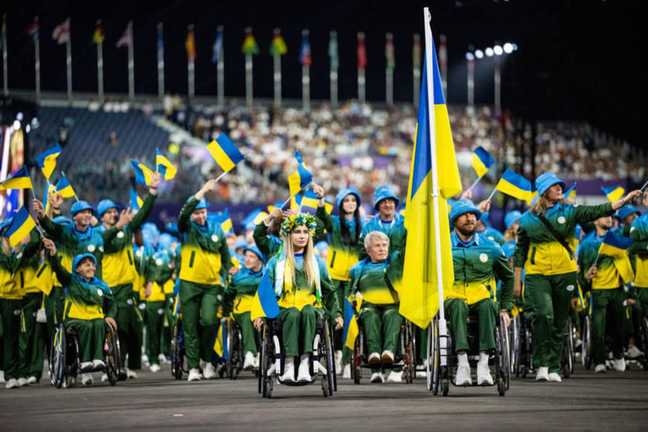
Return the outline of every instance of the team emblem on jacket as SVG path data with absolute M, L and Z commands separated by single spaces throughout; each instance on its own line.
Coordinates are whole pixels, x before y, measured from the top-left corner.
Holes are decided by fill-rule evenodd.
M 96 249 L 95 245 L 91 244 L 87 246 L 87 250 L 92 253 L 92 251 L 93 253 Z
M 103 296 L 103 291 L 101 289 L 97 289 L 97 295 L 101 297 Z
M 155 262 L 157 266 L 161 266 L 163 264 L 163 260 L 158 258 L 158 259 L 155 260 Z
M 566 288 L 567 291 L 570 292 L 574 291 L 575 287 L 573 284 L 569 284 L 571 285 L 567 285 Z
M 217 242 L 218 240 L 218 236 L 216 234 L 212 234 L 211 239 L 213 242 Z
M 566 218 L 564 216 L 560 216 L 559 218 L 558 216 L 557 222 L 560 224 L 565 224 L 566 222 Z
M 123 231 L 119 231 L 117 235 L 117 238 L 121 238 L 120 239 L 124 237 L 125 235 Z
M 488 255 L 485 253 L 481 253 L 479 256 L 479 258 L 482 263 L 486 263 L 488 260 Z

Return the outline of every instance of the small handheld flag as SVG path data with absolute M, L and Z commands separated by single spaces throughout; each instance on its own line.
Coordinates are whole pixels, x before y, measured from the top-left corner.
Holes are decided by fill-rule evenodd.
M 634 278 L 634 274 L 627 250 L 632 244 L 632 240 L 623 236 L 618 235 L 611 231 L 608 231 L 600 244 L 595 264 L 598 264 L 598 260 L 601 255 L 612 257 L 614 261 L 614 265 L 625 283 L 631 282 Z
M 295 157 L 298 163 L 297 170 L 290 174 L 288 178 L 290 195 L 294 196 L 312 182 L 312 176 L 311 172 L 307 169 L 303 162 L 302 154 L 299 151 L 295 152 Z
M 6 238 L 7 236 L 11 247 L 15 247 L 26 237 L 27 237 L 36 226 L 35 222 L 25 207 L 22 207 L 15 215 L 10 226 L 7 231 Z
M 474 151 L 472 155 L 472 166 L 476 173 L 478 177 L 481 177 L 488 173 L 488 172 L 495 162 L 495 160 L 491 154 L 482 147 L 478 146 Z
M 61 148 L 58 144 L 47 149 L 41 153 L 36 156 L 35 159 L 45 178 L 49 180 L 56 167 L 57 159 L 61 152 Z
M 77 196 L 71 184 L 63 172 L 61 179 L 56 183 L 56 192 L 60 193 L 62 197 L 66 199 L 70 198 L 74 198 L 78 200 Z
M 564 190 L 563 195 L 566 198 L 573 200 L 576 198 L 576 182 L 575 182 L 570 185 Z
M 177 173 L 177 169 L 169 160 L 166 156 L 160 153 L 159 149 L 156 149 L 156 172 L 160 173 L 163 178 L 168 181 L 173 179 Z
M 300 213 L 306 213 L 314 215 L 317 211 L 319 204 L 320 199 L 316 193 L 309 190 L 297 195 L 296 199 L 300 209 Z
M 601 191 L 605 194 L 609 202 L 613 202 L 618 200 L 622 198 L 625 192 L 624 188 L 620 186 L 603 186 L 602 188 L 601 186 Z
M 351 350 L 354 350 L 355 341 L 359 333 L 359 329 L 356 315 L 352 305 L 348 298 L 344 298 L 344 320 L 343 335 L 342 339 L 345 347 Z
M 254 298 L 250 316 L 252 320 L 263 317 L 268 318 L 276 318 L 279 314 L 279 308 L 274 290 L 273 284 L 268 271 L 266 269 L 260 283 Z
M 133 188 L 131 188 L 129 193 L 130 197 L 130 206 L 132 210 L 139 210 L 143 204 L 143 200 L 138 196 L 137 191 Z
M 137 184 L 141 184 L 143 185 L 150 186 L 152 178 L 154 171 L 147 167 L 146 165 L 135 160 L 131 160 L 131 164 L 135 175 L 135 180 Z
M 23 166 L 21 169 L 16 172 L 10 177 L 6 178 L 4 181 L 0 182 L 0 190 L 19 189 L 34 189 L 28 172 L 27 167 Z
M 228 136 L 221 132 L 207 147 L 209 152 L 213 158 L 225 173 L 230 171 L 240 162 L 245 158 L 243 156 Z
M 496 186 L 494 191 L 499 191 L 514 198 L 527 202 L 531 202 L 533 195 L 531 183 L 529 180 L 509 169 L 507 169 L 503 174 Z

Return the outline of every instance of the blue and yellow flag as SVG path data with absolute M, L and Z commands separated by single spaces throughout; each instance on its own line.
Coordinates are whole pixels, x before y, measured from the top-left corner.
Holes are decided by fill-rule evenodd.
M 135 160 L 131 160 L 131 164 L 135 175 L 135 180 L 137 184 L 141 184 L 143 185 L 150 186 L 152 178 L 154 171 L 152 170 L 144 164 L 139 162 Z
M 609 202 L 614 202 L 620 199 L 624 196 L 625 191 L 623 187 L 619 186 L 604 186 L 600 188 L 606 196 Z
M 253 300 L 252 308 L 250 312 L 250 316 L 252 321 L 258 318 L 276 318 L 280 312 L 272 281 L 269 274 L 268 270 L 266 269 Z
M 427 71 L 427 60 L 424 64 L 421 81 L 417 132 L 412 155 L 408 190 L 406 202 L 407 214 L 405 221 L 407 232 L 407 245 L 404 261 L 402 286 L 400 292 L 400 314 L 421 328 L 426 328 L 439 309 L 438 272 L 442 273 L 442 286 L 451 286 L 454 278 L 447 199 L 461 192 L 462 188 L 451 131 L 447 107 L 445 102 L 435 49 L 433 43 L 428 54 L 432 60 L 430 77 Z M 436 209 L 433 198 L 433 163 L 436 167 L 438 178 L 438 187 L 440 194 Z M 441 268 L 437 267 L 436 242 L 440 242 L 441 258 Z M 438 214 L 439 226 L 434 226 L 434 212 Z M 428 83 L 431 79 L 433 95 L 428 93 Z
M 228 341 L 228 335 L 227 319 L 222 319 L 220 323 L 216 339 L 213 348 L 214 352 L 221 358 L 226 360 L 229 358 Z
M 160 173 L 163 179 L 167 181 L 172 180 L 175 176 L 177 172 L 177 169 L 164 154 L 160 153 L 159 149 L 156 149 L 156 172 Z
M 23 166 L 20 170 L 16 171 L 12 176 L 5 179 L 4 181 L 0 182 L 0 190 L 21 189 L 32 189 L 33 187 L 32 183 L 27 167 Z
M 320 199 L 315 192 L 311 191 L 305 191 L 301 194 L 297 195 L 299 199 L 298 203 L 301 213 L 306 213 L 314 215 L 317 211 L 319 204 Z
M 35 222 L 25 207 L 22 207 L 14 216 L 10 225 L 6 233 L 6 238 L 7 236 L 11 247 L 15 247 L 26 237 L 27 237 L 36 226 Z
M 343 303 L 344 321 L 343 334 L 342 339 L 344 346 L 351 350 L 355 349 L 354 348 L 355 342 L 357 337 L 359 333 L 359 328 L 356 315 L 352 305 L 348 298 L 345 297 Z
M 50 209 L 49 194 L 51 192 L 56 192 L 56 187 L 48 182 L 47 182 L 44 188 L 43 192 L 43 196 L 42 203 L 46 213 L 48 213 Z
M 522 200 L 528 203 L 532 201 L 534 195 L 530 181 L 524 177 L 516 173 L 510 169 L 507 169 L 502 175 L 495 188 L 498 191 L 517 199 Z
M 307 169 L 303 162 L 302 154 L 297 150 L 295 153 L 295 158 L 298 164 L 296 171 L 289 175 L 288 179 L 290 196 L 294 196 L 312 182 L 312 176 L 311 172 Z
M 58 157 L 61 153 L 61 149 L 59 144 L 47 149 L 41 153 L 36 156 L 35 159 L 38 165 L 46 179 L 49 180 L 56 167 Z
M 472 155 L 472 166 L 476 173 L 478 177 L 481 177 L 488 173 L 491 167 L 495 164 L 495 160 L 491 154 L 482 147 L 478 146 L 474 151 Z
M 245 158 L 243 156 L 228 136 L 221 132 L 207 147 L 210 154 L 224 172 L 229 172 L 240 162 Z
M 230 233 L 228 232 L 233 232 L 233 223 L 229 213 L 228 209 L 225 210 L 216 214 L 215 217 L 216 222 L 220 224 L 221 228 L 225 234 Z
M 62 176 L 56 184 L 56 192 L 60 193 L 64 199 L 72 198 L 76 198 L 77 196 L 71 184 L 64 174 Z
M 563 192 L 563 194 L 564 198 L 572 200 L 572 201 L 575 200 L 577 194 L 576 191 L 576 182 L 574 182 L 566 188 Z
M 632 240 L 626 237 L 617 234 L 611 231 L 608 231 L 600 244 L 598 252 L 599 256 L 607 256 L 612 257 L 614 261 L 614 265 L 625 283 L 630 283 L 634 278 L 634 274 L 627 250 L 632 244 Z
M 136 191 L 135 188 L 131 188 L 129 193 L 130 199 L 130 206 L 132 210 L 138 210 L 142 207 L 143 203 L 143 201 L 139 196 Z

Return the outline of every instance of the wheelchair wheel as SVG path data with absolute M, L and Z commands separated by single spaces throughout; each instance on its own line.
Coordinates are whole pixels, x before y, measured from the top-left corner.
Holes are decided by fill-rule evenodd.
M 589 315 L 585 315 L 582 327 L 582 329 L 581 357 L 582 363 L 587 370 L 591 369 L 592 363 L 592 356 L 591 349 L 592 351 L 591 332 L 591 319 Z
M 173 328 L 171 343 L 171 374 L 176 380 L 180 380 L 183 378 L 184 366 L 184 343 L 182 327 L 182 321 L 178 318 Z
M 520 319 L 519 315 L 512 319 L 510 329 L 509 335 L 510 339 L 510 348 L 509 355 L 511 366 L 511 373 L 518 377 L 520 370 L 519 364 L 520 344 Z
M 56 327 L 51 346 L 49 361 L 50 382 L 57 388 L 61 388 L 65 382 L 66 358 L 66 337 L 64 325 L 61 323 Z
M 65 334 L 66 349 L 65 354 L 65 377 L 63 385 L 64 388 L 69 388 L 75 385 L 77 381 L 77 377 L 80 371 L 80 354 L 78 336 L 74 334 L 63 333 Z
M 573 374 L 575 357 L 574 344 L 574 330 L 572 322 L 570 318 L 567 325 L 567 330 L 562 350 L 561 351 L 561 368 L 564 378 L 569 378 Z
M 503 397 L 510 386 L 510 371 L 509 350 L 507 345 L 508 335 L 508 329 L 505 329 L 503 325 L 498 325 L 496 329 L 496 348 L 495 359 L 496 379 L 498 394 Z
M 434 395 L 438 395 L 441 385 L 440 351 L 440 347 L 438 323 L 438 319 L 436 317 L 428 327 L 427 334 L 427 350 L 426 371 L 426 384 L 428 391 L 432 391 Z
M 227 320 L 228 330 L 227 335 L 228 357 L 226 361 L 226 368 L 229 379 L 233 380 L 237 378 L 242 368 L 242 351 L 241 334 L 238 327 L 233 320 Z
M 359 333 L 355 340 L 351 368 L 351 373 L 354 384 L 360 384 L 362 373 L 361 366 L 362 362 L 363 348 L 363 334 L 361 328 Z
M 405 378 L 405 382 L 408 384 L 412 384 L 416 375 L 416 350 L 414 330 L 410 322 L 406 322 L 403 328 L 403 341 L 402 345 L 403 365 L 403 374 Z
M 322 337 L 320 340 L 320 346 L 319 350 L 320 354 L 320 358 L 326 360 L 326 369 L 327 371 L 326 376 L 322 377 L 322 389 L 325 397 L 329 397 L 333 396 L 334 390 L 334 384 L 333 379 L 335 372 L 333 347 L 330 329 L 328 322 L 324 321 L 322 332 Z
M 121 358 L 119 342 L 117 333 L 110 327 L 106 325 L 106 337 L 104 345 L 104 353 L 106 361 L 106 372 L 110 385 L 112 386 L 116 385 L 117 381 L 124 379 L 126 374 L 122 372 Z
M 262 338 L 261 358 L 259 376 L 259 383 L 262 395 L 265 398 L 271 398 L 273 389 L 273 378 L 268 372 L 273 362 L 274 348 L 269 328 L 269 324 L 265 324 L 261 330 Z

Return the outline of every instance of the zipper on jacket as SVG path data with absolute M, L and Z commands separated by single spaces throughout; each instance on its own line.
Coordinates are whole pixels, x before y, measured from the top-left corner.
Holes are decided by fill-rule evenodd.
M 336 257 L 337 251 L 334 250 L 333 253 L 329 267 L 332 268 L 334 268 L 334 265 Z
M 192 251 L 190 256 L 189 267 L 190 268 L 192 268 L 194 263 L 196 252 L 194 251 Z
M 531 264 L 535 265 L 535 261 L 536 247 L 532 247 L 531 258 L 530 257 Z
M 129 265 L 133 265 L 133 259 L 131 255 L 131 250 L 128 250 L 127 253 L 129 264 Z

